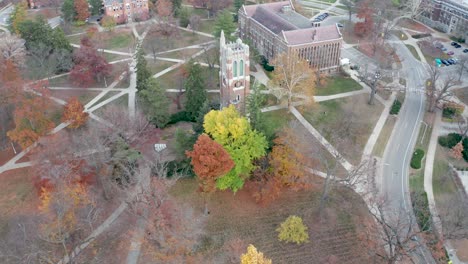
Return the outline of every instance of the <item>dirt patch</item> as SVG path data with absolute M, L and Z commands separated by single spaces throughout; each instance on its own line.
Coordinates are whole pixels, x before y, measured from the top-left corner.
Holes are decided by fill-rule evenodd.
M 420 23 L 410 19 L 404 18 L 400 20 L 398 24 L 399 26 L 404 27 L 419 32 L 430 33 L 434 31 L 430 29 L 426 26 Z
M 266 207 L 260 206 L 253 202 L 251 195 L 247 191 L 241 190 L 234 195 L 230 192 L 216 192 L 207 203 L 210 213 L 206 218 L 207 222 L 204 235 L 199 243 L 197 253 L 202 254 L 210 261 L 206 263 L 226 263 L 226 244 L 239 237 L 246 243 L 252 243 L 275 263 L 311 263 L 312 258 L 317 263 L 327 263 L 329 256 L 334 256 L 338 259 L 338 263 L 366 263 L 370 261 L 364 253 L 366 249 L 358 239 L 358 233 L 362 231 L 361 224 L 368 218 L 366 206 L 356 194 L 344 189 L 339 189 L 328 202 L 325 216 L 322 220 L 317 216 L 318 201 L 320 190 L 314 189 L 309 191 L 297 192 L 285 192 L 278 201 Z M 289 244 L 278 242 L 276 228 L 290 215 L 297 215 L 303 218 L 304 222 L 307 226 L 311 242 L 301 245 Z M 203 213 L 203 198 L 196 190 L 196 181 L 192 179 L 183 179 L 174 187 L 173 192 L 181 202 L 190 204 L 196 212 Z
M 455 249 L 457 254 L 457 256 L 460 260 L 464 262 L 468 262 L 468 239 L 462 239 L 458 240 L 452 240 L 450 241 Z

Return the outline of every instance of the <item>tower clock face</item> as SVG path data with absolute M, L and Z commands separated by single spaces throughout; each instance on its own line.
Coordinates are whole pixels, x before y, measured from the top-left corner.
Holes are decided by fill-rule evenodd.
M 236 84 L 233 86 L 238 87 L 242 86 L 242 81 L 238 81 L 234 83 Z

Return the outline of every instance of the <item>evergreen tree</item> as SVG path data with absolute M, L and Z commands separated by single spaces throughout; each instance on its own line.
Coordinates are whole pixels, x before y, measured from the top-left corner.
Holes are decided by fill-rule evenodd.
M 151 78 L 151 73 L 148 68 L 146 59 L 144 57 L 144 53 L 143 49 L 139 46 L 136 55 L 136 62 L 137 60 L 136 66 L 137 80 L 136 87 L 138 91 L 141 91 L 147 88 L 146 86 L 147 82 L 148 79 Z
M 16 34 L 20 34 L 19 30 L 19 26 L 26 18 L 26 3 L 22 2 L 24 3 L 20 3 L 15 6 L 13 11 L 10 15 L 8 22 L 10 31 L 14 32 Z
M 185 28 L 186 27 L 187 27 L 190 22 L 190 15 L 191 15 L 189 10 L 187 9 L 189 8 L 182 8 L 179 12 L 178 14 L 180 26 Z
M 45 46 L 50 47 L 54 50 L 65 50 L 71 53 L 72 48 L 68 40 L 63 32 L 60 28 L 52 29 L 48 23 L 42 17 L 38 17 L 35 21 L 27 20 L 21 23 L 18 28 L 21 38 L 25 39 L 26 43 L 26 48 L 39 45 L 39 43 L 43 43 Z
M 178 16 L 181 9 L 182 4 L 182 0 L 171 0 L 173 8 L 173 9 L 175 16 Z
M 198 135 L 202 133 L 203 133 L 204 129 L 203 128 L 204 118 L 207 113 L 211 110 L 211 107 L 208 100 L 206 100 L 203 104 L 198 113 L 198 115 L 196 119 L 194 124 L 192 126 L 193 131 Z
M 218 14 L 218 15 L 215 22 L 214 35 L 219 38 L 222 30 L 223 31 L 227 40 L 234 40 L 234 37 L 230 34 L 234 33 L 237 28 L 237 26 L 234 21 L 233 15 L 231 14 L 229 10 L 227 10 L 227 9 Z
M 247 111 L 249 115 L 249 117 L 250 123 L 253 129 L 259 130 L 261 121 L 260 114 L 261 116 L 261 108 L 263 105 L 265 101 L 265 95 L 260 93 L 260 86 L 258 82 L 255 82 L 252 87 L 251 91 L 247 98 Z
M 100 0 L 89 0 L 89 4 L 91 5 L 91 14 L 94 15 L 99 15 L 100 13 L 101 8 L 102 4 L 102 1 Z
M 234 0 L 234 5 L 236 13 L 237 13 L 237 12 L 242 6 L 243 5 L 245 4 L 245 0 Z
M 207 98 L 205 87 L 205 83 L 203 78 L 202 69 L 200 65 L 196 64 L 192 61 L 190 61 L 187 68 L 188 76 L 186 81 L 184 85 L 185 87 L 186 95 L 187 101 L 186 99 L 185 109 L 193 120 L 197 117 L 201 107 Z
M 61 10 L 63 15 L 63 19 L 68 22 L 70 22 L 74 21 L 74 19 L 77 13 L 76 12 L 73 0 L 65 0 L 62 6 Z
M 158 83 L 154 78 L 148 78 L 145 85 L 146 89 L 145 89 L 140 92 L 142 97 L 146 113 L 149 119 L 154 123 L 156 127 L 161 128 L 165 127 L 168 122 L 170 118 L 169 109 L 170 102 L 165 93 L 165 91 Z

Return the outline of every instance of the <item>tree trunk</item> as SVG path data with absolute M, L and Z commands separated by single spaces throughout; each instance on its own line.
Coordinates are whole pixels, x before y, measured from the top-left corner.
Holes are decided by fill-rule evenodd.
M 376 89 L 371 87 L 371 91 L 368 103 L 370 105 L 374 105 L 374 100 L 376 92 Z
M 324 186 L 322 194 L 320 201 L 319 210 L 319 214 L 320 216 L 324 207 L 325 201 L 327 200 L 329 191 L 330 184 L 331 178 L 331 174 L 330 170 L 327 169 L 327 175 Z

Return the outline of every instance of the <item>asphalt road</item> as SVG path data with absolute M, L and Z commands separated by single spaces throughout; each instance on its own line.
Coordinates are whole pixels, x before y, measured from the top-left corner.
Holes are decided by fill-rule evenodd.
M 409 192 L 409 165 L 419 132 L 425 109 L 424 81 L 428 78 L 423 64 L 414 58 L 408 49 L 402 44 L 394 44 L 400 58 L 404 58 L 402 65 L 402 72 L 407 84 L 407 91 L 404 103 L 395 126 L 393 135 L 387 145 L 383 159 L 383 174 L 379 188 L 389 203 L 388 213 L 396 213 L 403 209 L 402 215 L 406 217 L 414 217 Z M 423 244 L 415 253 L 416 259 L 418 263 L 435 263 L 428 249 Z

